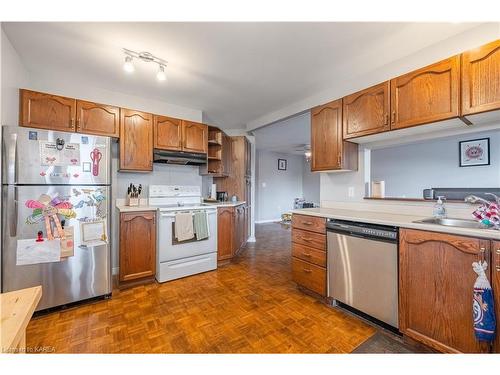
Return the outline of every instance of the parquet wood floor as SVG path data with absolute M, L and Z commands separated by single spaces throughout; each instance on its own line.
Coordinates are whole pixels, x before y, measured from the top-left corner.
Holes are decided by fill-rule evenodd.
M 53 347 L 55 353 L 349 353 L 375 333 L 375 329 L 364 322 L 339 310 L 333 309 L 299 291 L 291 280 L 291 260 L 290 229 L 274 223 L 257 225 L 257 243 L 249 244 L 233 262 L 214 271 L 161 284 L 154 283 L 125 290 L 115 290 L 111 299 L 83 305 L 37 317 L 30 322 L 27 331 L 27 347 Z

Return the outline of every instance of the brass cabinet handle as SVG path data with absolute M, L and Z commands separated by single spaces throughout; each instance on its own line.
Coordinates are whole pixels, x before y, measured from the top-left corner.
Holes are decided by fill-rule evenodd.
M 310 269 L 303 268 L 303 271 L 307 273 L 311 273 L 313 271 Z
M 309 253 L 303 253 L 302 252 L 303 256 L 310 257 L 313 255 Z
M 339 151 L 338 156 L 337 162 L 340 167 L 341 163 L 341 154 Z
M 499 248 L 495 250 L 496 257 L 495 266 L 495 270 L 498 272 L 500 272 L 500 248 Z
M 384 125 L 388 125 L 389 117 L 388 113 L 385 113 L 384 118 Z
M 302 239 L 307 242 L 309 242 L 313 241 L 313 239 L 305 237 L 302 238 Z
M 303 225 L 313 225 L 313 223 L 311 222 L 302 222 Z
M 395 123 L 396 111 L 393 111 L 392 113 L 392 117 L 391 122 L 394 123 Z
M 71 118 L 71 121 L 70 128 L 73 128 L 75 124 L 75 119 L 73 118 Z
M 486 249 L 483 247 L 481 247 L 480 250 L 480 261 L 485 261 L 485 255 Z

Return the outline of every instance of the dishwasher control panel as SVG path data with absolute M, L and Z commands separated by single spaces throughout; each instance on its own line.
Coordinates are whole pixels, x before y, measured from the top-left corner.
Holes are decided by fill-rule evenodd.
M 327 230 L 330 231 L 364 237 L 384 239 L 386 240 L 397 241 L 398 237 L 398 228 L 396 227 L 386 226 L 375 224 L 348 221 L 333 219 L 328 219 L 327 224 Z

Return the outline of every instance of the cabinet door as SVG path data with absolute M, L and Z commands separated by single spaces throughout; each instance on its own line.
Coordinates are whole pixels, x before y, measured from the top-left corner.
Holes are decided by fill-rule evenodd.
M 400 329 L 403 334 L 441 351 L 448 352 L 483 352 L 489 349 L 485 346 L 479 344 L 474 335 L 472 302 L 473 286 L 477 276 L 472 267 L 472 263 L 481 259 L 489 259 L 489 250 L 490 242 L 485 240 L 439 233 L 404 229 L 400 231 L 400 271 L 399 289 L 400 293 L 399 314 Z
M 120 125 L 120 111 L 119 107 L 110 106 L 96 103 L 79 100 L 77 100 L 77 115 L 76 117 L 77 131 L 83 133 L 114 137 L 119 137 Z
M 182 151 L 182 120 L 168 117 L 155 115 L 154 118 L 154 148 L 159 149 L 177 151 Z
M 312 155 L 311 162 L 311 171 L 317 171 L 341 169 L 342 145 L 342 100 L 338 100 L 318 107 L 313 108 L 311 112 L 311 151 Z
M 208 147 L 208 126 L 203 124 L 187 121 L 183 121 L 182 131 L 183 131 L 182 137 L 183 141 L 183 151 L 189 152 L 200 153 L 207 153 Z
M 459 55 L 437 63 L 391 80 L 391 129 L 399 129 L 448 119 L 459 116 Z
M 500 39 L 479 48 L 468 51 L 462 54 L 462 62 L 461 66 L 462 72 L 462 114 L 464 115 L 499 109 L 500 109 Z
M 156 268 L 156 214 L 153 210 L 149 212 L 138 212 L 122 213 L 120 216 L 120 252 L 119 261 L 120 265 L 119 272 L 119 280 L 123 282 L 155 276 Z
M 152 171 L 153 151 L 153 132 L 152 115 L 150 114 L 127 109 L 121 109 L 120 134 L 120 169 L 134 171 Z
M 372 87 L 350 95 L 343 98 L 343 138 L 345 139 L 368 135 L 390 130 L 389 118 L 390 106 L 390 82 L 388 81 Z
M 247 177 L 251 177 L 251 144 L 245 136 L 245 176 Z
M 230 137 L 225 134 L 222 134 L 222 174 L 228 176 L 232 175 L 231 174 L 231 167 L 232 167 L 231 163 L 232 157 L 231 159 L 232 151 L 232 142 Z
M 20 88 L 20 114 L 19 125 L 25 127 L 31 127 L 44 129 L 70 132 L 75 131 L 76 99 L 27 90 Z
M 497 324 L 497 328 L 496 339 L 494 343 L 493 350 L 494 353 L 500 353 L 500 289 L 500 241 L 492 241 L 492 251 L 491 282 L 495 299 L 494 302 Z
M 217 258 L 219 261 L 229 259 L 234 255 L 235 237 L 235 230 L 234 226 L 235 220 L 235 212 L 233 207 L 219 207 L 218 210 L 218 229 L 217 227 L 218 235 L 217 239 L 218 245 L 218 251 Z

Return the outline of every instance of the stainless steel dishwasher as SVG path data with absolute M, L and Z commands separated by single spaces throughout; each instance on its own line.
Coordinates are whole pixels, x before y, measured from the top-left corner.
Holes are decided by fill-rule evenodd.
M 362 312 L 391 326 L 398 328 L 398 228 L 386 226 L 332 219 L 328 219 L 327 224 L 328 266 L 328 296 L 335 300 Z

